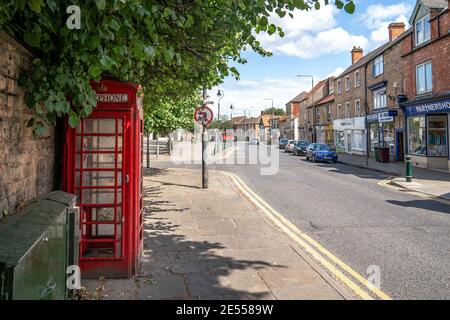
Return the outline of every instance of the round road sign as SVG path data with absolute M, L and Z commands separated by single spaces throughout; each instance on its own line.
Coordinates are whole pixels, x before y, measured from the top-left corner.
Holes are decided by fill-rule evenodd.
M 208 125 L 212 122 L 213 118 L 213 113 L 211 109 L 205 105 L 204 106 L 196 108 L 194 115 L 194 118 L 196 122 L 202 125 Z

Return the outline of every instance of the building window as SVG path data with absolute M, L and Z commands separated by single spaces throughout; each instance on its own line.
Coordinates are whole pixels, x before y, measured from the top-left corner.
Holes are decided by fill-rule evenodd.
M 349 118 L 351 117 L 350 106 L 350 102 L 346 102 L 345 105 L 345 115 L 348 119 Z
M 327 106 L 327 120 L 330 121 L 332 116 L 331 111 L 331 106 L 329 106 L 331 105 Z
M 355 100 L 355 116 L 357 117 L 362 115 L 362 114 L 360 99 L 356 99 L 358 100 Z
M 427 116 L 428 122 L 428 156 L 448 156 L 447 137 L 447 118 L 446 114 L 441 116 Z
M 376 77 L 383 74 L 384 72 L 384 59 L 382 54 L 381 56 L 377 57 L 373 62 L 373 76 Z
M 337 115 L 338 119 L 341 119 L 342 117 L 342 105 L 340 104 L 338 104 L 337 109 Z
M 428 63 L 421 64 L 416 67 L 416 86 L 417 94 L 419 94 L 432 91 L 432 66 L 431 62 L 426 62 Z
M 428 14 L 416 22 L 415 27 L 415 34 L 416 46 L 421 44 L 431 39 L 430 22 L 430 15 Z
M 350 78 L 351 77 L 347 76 L 345 78 L 345 91 L 349 91 L 350 89 Z
M 330 95 L 334 93 L 334 81 L 330 81 L 329 84 L 329 93 Z
M 387 104 L 386 99 L 386 88 L 382 88 L 384 89 L 377 90 L 373 92 L 373 108 L 376 109 L 386 108 Z
M 411 154 L 422 155 L 426 155 L 426 135 L 425 116 L 421 116 L 419 117 L 412 117 L 408 118 L 408 152 Z
M 354 86 L 355 88 L 360 86 L 361 82 L 360 72 L 358 69 L 356 72 L 355 70 L 354 77 Z
M 340 94 L 342 92 L 342 88 L 341 79 L 340 79 L 338 80 L 337 81 L 337 93 Z

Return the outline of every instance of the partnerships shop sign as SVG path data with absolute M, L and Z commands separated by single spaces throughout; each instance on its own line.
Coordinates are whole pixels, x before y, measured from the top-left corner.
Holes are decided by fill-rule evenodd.
M 429 113 L 443 113 L 450 112 L 450 99 L 446 99 L 438 101 L 430 102 L 419 104 L 407 106 L 405 107 L 405 111 L 407 115 L 407 116 L 411 116 L 424 114 Z

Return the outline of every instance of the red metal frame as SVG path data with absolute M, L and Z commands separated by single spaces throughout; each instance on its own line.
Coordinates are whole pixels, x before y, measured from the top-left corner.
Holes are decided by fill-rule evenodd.
M 98 94 L 114 97 L 119 95 L 128 97 L 127 101 L 117 102 L 107 102 L 99 101 L 93 113 L 87 118 L 82 120 L 77 128 L 71 128 L 66 124 L 66 135 L 63 187 L 66 191 L 79 195 L 81 240 L 80 244 L 80 266 L 84 277 L 97 277 L 101 275 L 108 277 L 130 277 L 137 272 L 142 249 L 143 171 L 142 167 L 143 145 L 143 117 L 141 87 L 134 83 L 103 80 L 99 83 L 91 83 Z M 86 123 L 93 120 L 104 124 L 113 122 L 114 130 L 106 132 L 85 131 Z M 99 197 L 109 191 L 113 193 L 113 202 L 99 203 Z M 113 210 L 112 220 L 99 220 L 98 211 L 106 210 L 106 215 L 110 215 Z M 106 150 L 101 150 L 102 146 L 101 141 L 108 138 L 114 141 Z M 85 184 L 85 176 L 93 179 L 96 183 Z M 111 183 L 101 185 L 101 179 L 113 179 Z M 114 158 L 113 162 L 109 160 L 101 162 L 97 159 L 106 159 L 109 154 Z M 90 193 L 92 200 L 84 199 L 84 193 Z M 89 140 L 92 146 L 97 142 L 97 148 L 89 149 Z M 84 167 L 89 158 L 92 162 L 88 167 Z M 101 229 L 107 230 L 106 234 L 98 234 Z M 119 157 L 121 157 L 121 165 L 119 166 Z M 121 149 L 118 148 L 121 138 Z M 109 233 L 111 225 L 113 232 Z M 97 162 L 92 161 L 96 156 Z M 104 177 L 108 172 L 112 174 Z

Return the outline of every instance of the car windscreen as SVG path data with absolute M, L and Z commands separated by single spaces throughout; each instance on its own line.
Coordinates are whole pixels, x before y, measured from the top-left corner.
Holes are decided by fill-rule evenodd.
M 289 141 L 287 139 L 282 139 L 281 138 L 280 143 L 283 143 L 285 144 Z
M 299 141 L 299 143 L 298 144 L 303 147 L 306 147 L 311 144 L 307 141 Z
M 320 144 L 321 145 L 316 145 L 314 149 L 314 150 L 319 151 L 330 151 L 330 149 L 328 145 Z

